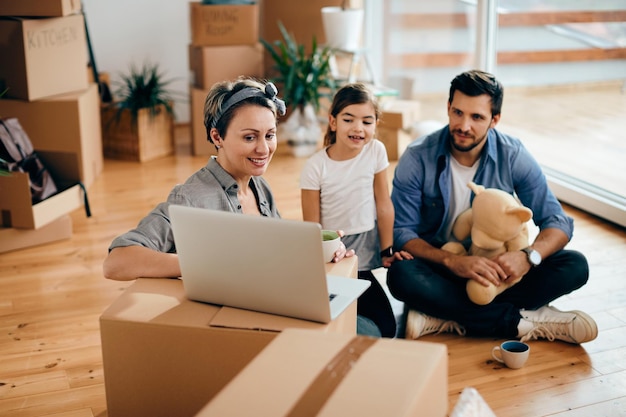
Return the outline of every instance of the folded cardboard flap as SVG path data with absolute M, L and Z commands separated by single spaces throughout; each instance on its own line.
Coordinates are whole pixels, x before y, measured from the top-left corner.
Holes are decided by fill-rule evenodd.
M 78 155 L 72 152 L 48 151 L 36 151 L 44 165 L 49 171 L 56 182 L 62 185 L 61 190 L 69 188 L 70 186 L 75 185 L 79 182 L 80 174 Z
M 294 327 L 312 329 L 327 328 L 319 323 L 295 318 L 270 314 L 247 310 L 234 308 L 223 306 L 210 321 L 210 325 L 214 327 L 221 327 L 237 329 L 254 330 L 261 330 L 275 332 L 279 332 L 287 328 Z
M 32 204 L 29 177 L 24 173 L 13 173 L 9 176 L 0 177 L 0 210 L 2 214 L 2 227 L 10 227 L 32 229 L 37 229 L 83 205 L 85 200 L 84 192 L 79 185 L 78 164 L 77 155 L 73 153 L 41 151 L 35 150 L 46 167 L 51 173 L 59 190 L 56 194 L 34 205 Z

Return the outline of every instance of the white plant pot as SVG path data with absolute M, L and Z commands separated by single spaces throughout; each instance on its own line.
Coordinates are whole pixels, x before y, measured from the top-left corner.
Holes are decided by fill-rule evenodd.
M 312 105 L 306 105 L 303 111 L 296 107 L 284 123 L 279 124 L 279 140 L 287 142 L 293 155 L 297 157 L 307 157 L 313 154 L 317 149 L 322 137 L 322 131 L 314 109 Z
M 323 25 L 326 37 L 326 45 L 337 49 L 349 51 L 355 51 L 359 49 L 361 45 L 361 39 L 364 16 L 364 9 L 346 9 L 344 10 L 340 7 L 324 7 L 321 9 Z

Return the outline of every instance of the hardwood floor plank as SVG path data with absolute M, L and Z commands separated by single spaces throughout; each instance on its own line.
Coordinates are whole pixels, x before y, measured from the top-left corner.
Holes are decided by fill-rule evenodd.
M 588 417 L 592 416 L 615 417 L 619 417 L 626 416 L 626 402 L 622 399 L 616 399 L 597 403 L 586 406 L 580 407 L 555 414 L 551 414 L 551 417 Z
M 24 397 L 4 399 L 0 399 L 0 416 L 23 417 L 38 417 L 63 413 L 83 411 L 88 409 L 96 407 L 103 409 L 106 405 L 103 393 L 104 387 L 101 383 L 91 386 L 53 391 L 49 391 L 45 393 Z

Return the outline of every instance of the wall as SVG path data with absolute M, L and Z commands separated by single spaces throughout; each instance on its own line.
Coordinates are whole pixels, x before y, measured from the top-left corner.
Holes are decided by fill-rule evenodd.
M 126 72 L 130 64 L 134 63 L 139 66 L 147 60 L 158 63 L 166 79 L 173 80 L 169 87 L 177 93 L 177 100 L 175 104 L 176 122 L 187 123 L 189 119 L 189 76 L 187 47 L 190 39 L 189 20 L 189 0 L 82 0 L 95 57 L 96 66 L 100 72 L 109 72 L 113 85 L 119 78 L 120 72 Z

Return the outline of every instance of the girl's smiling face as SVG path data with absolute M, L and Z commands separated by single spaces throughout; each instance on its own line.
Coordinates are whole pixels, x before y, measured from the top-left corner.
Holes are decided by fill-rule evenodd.
M 377 123 L 376 112 L 372 103 L 362 103 L 349 105 L 342 109 L 336 117 L 329 115 L 329 125 L 332 131 L 336 132 L 336 141 L 335 146 L 347 149 L 356 150 L 360 151 L 365 144 L 372 140 L 375 134 Z

